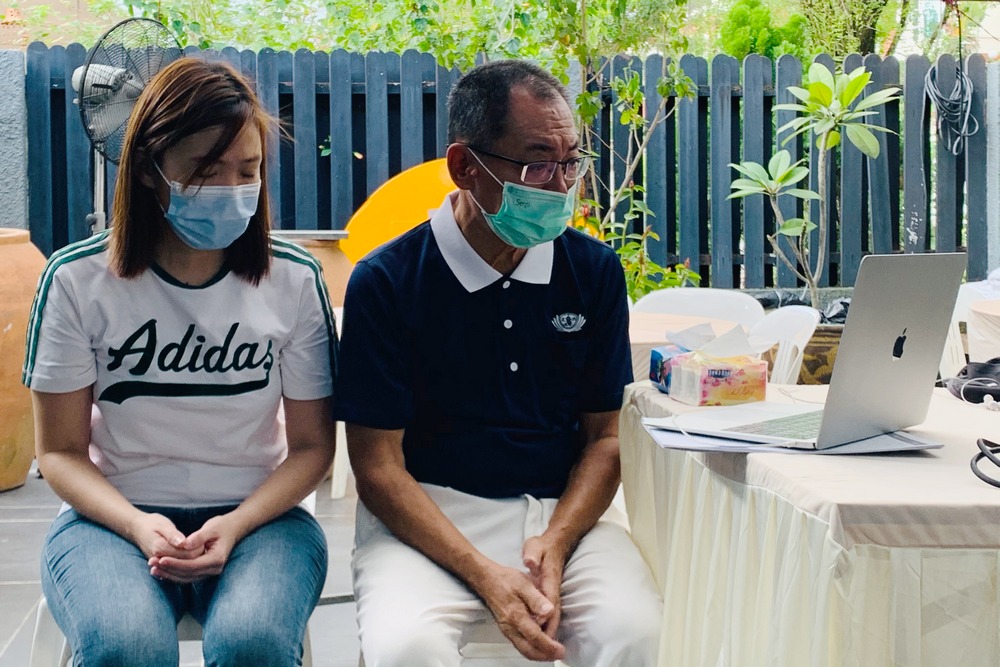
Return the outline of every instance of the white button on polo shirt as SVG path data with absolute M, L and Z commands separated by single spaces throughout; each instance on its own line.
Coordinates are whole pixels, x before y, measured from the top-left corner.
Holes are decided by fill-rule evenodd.
M 506 329 L 511 329 L 513 324 L 511 320 L 510 319 L 506 319 L 503 324 Z

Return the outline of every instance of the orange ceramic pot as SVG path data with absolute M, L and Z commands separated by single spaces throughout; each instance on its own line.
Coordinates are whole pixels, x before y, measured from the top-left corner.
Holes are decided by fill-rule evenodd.
M 20 383 L 28 317 L 37 282 L 45 263 L 44 255 L 31 243 L 28 231 L 0 228 L 0 492 L 24 485 L 34 454 L 34 441 L 30 392 Z

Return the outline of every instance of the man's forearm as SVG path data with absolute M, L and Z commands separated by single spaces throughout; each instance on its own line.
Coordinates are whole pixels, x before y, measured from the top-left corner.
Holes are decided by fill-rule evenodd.
M 609 435 L 588 444 L 579 461 L 572 471 L 566 488 L 560 498 L 545 532 L 545 537 L 561 546 L 567 557 L 586 533 L 593 527 L 609 506 L 617 490 L 620 480 L 619 445 L 617 435 Z
M 355 472 L 359 497 L 366 507 L 401 541 L 418 550 L 443 568 L 451 572 L 476 591 L 488 561 L 454 525 L 410 474 L 403 468 L 388 465 L 366 472 Z

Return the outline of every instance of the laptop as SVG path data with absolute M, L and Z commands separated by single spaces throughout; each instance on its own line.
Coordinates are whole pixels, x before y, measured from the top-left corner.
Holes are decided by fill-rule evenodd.
M 824 449 L 898 431 L 925 421 L 957 294 L 966 266 L 965 253 L 866 255 L 861 263 L 845 326 L 833 368 L 825 405 L 764 402 L 701 409 L 658 421 L 657 427 L 718 438 L 809 449 Z M 914 449 L 914 443 L 903 434 L 896 434 L 901 449 Z

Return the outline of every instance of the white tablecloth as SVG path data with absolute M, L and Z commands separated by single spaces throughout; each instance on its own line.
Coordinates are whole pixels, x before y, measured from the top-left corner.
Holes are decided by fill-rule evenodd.
M 878 456 L 693 453 L 659 448 L 642 428 L 640 417 L 668 415 L 678 405 L 642 382 L 628 387 L 621 422 L 623 486 L 633 535 L 665 596 L 660 664 L 666 666 L 913 666 L 1000 665 L 1000 491 L 977 480 L 967 466 L 978 436 L 1000 439 L 1000 413 L 961 403 L 946 393 L 935 394 L 927 422 L 913 431 L 946 443 L 945 449 L 925 453 Z M 821 401 L 823 387 L 793 387 L 793 395 Z M 781 396 L 770 387 L 771 399 Z
M 975 362 L 982 362 L 1000 356 L 1000 300 L 983 300 L 970 303 L 968 310 L 967 328 L 969 352 L 969 360 Z

